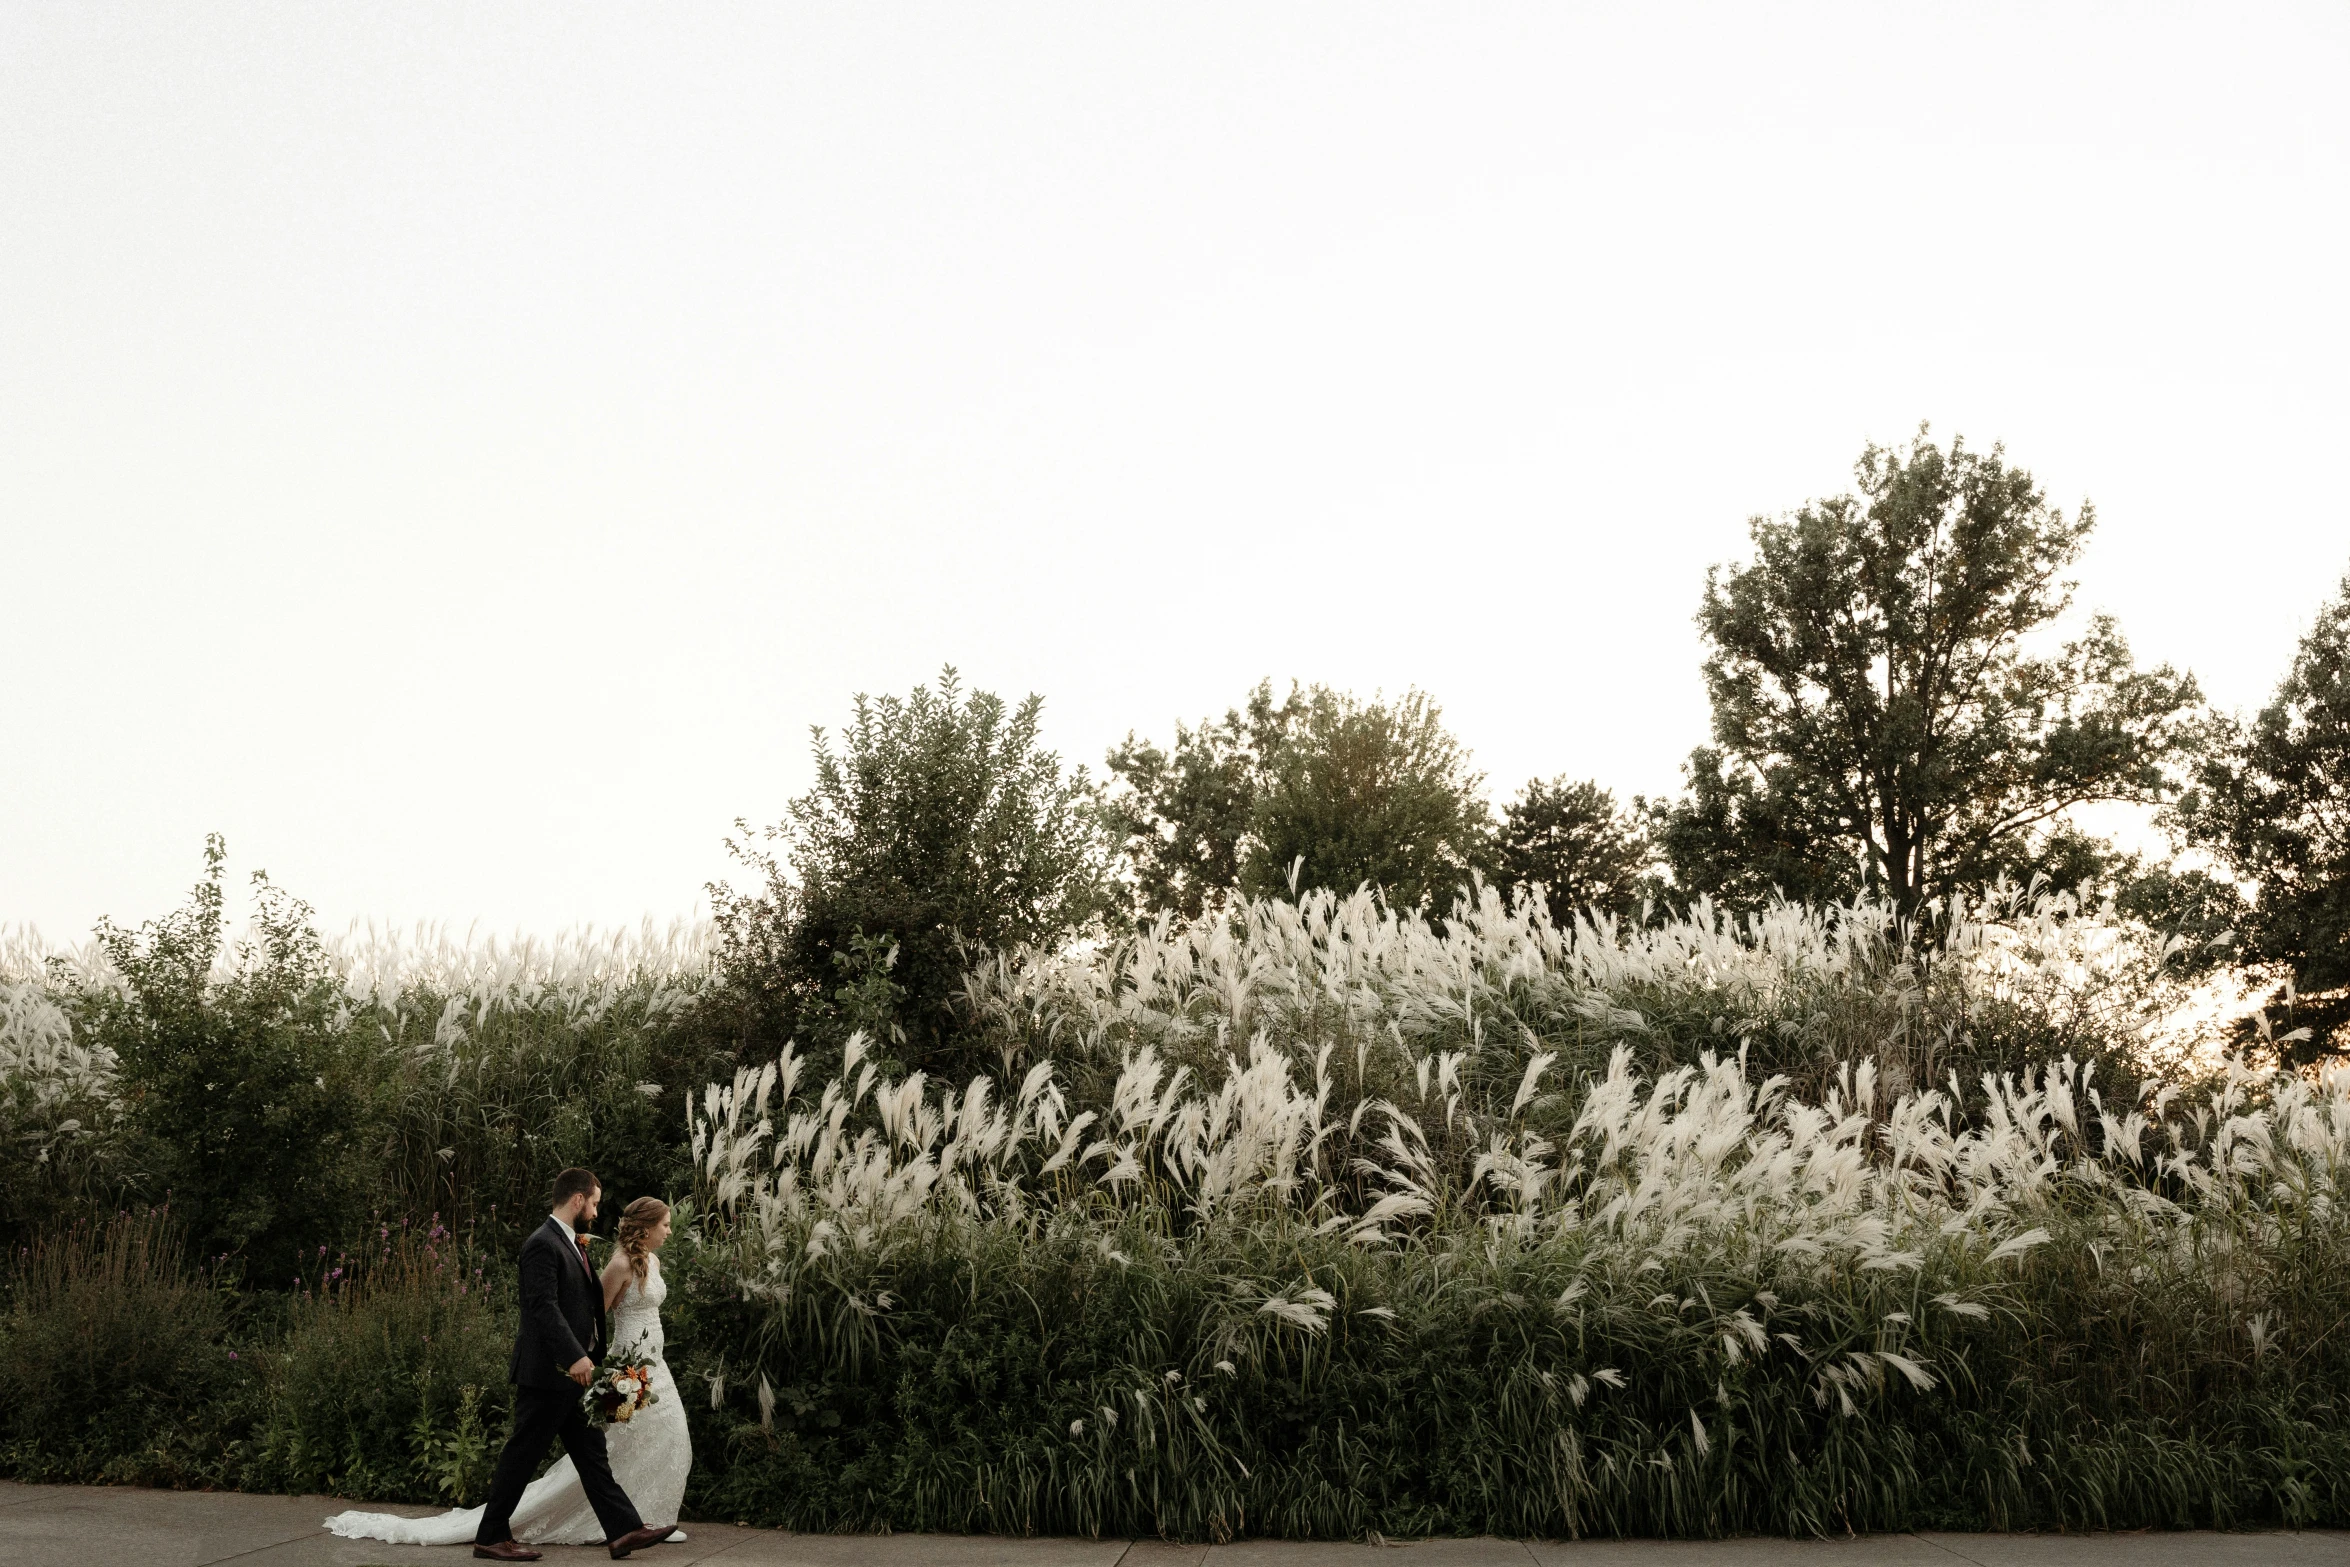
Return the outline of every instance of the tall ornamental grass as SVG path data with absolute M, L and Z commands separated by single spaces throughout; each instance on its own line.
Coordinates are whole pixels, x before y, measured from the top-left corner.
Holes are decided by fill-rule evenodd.
M 659 1194 L 683 1177 L 676 1128 L 688 1091 L 731 1055 L 695 1029 L 694 1007 L 713 977 L 708 927 L 682 922 L 660 927 L 649 920 L 634 930 L 575 932 L 551 941 L 453 938 L 436 928 L 400 933 L 358 930 L 329 949 L 350 1008 L 349 1027 L 371 1050 L 382 1113 L 383 1178 L 391 1212 L 449 1214 L 454 1222 L 490 1220 L 491 1210 L 534 1218 L 549 1178 L 567 1164 L 594 1167 L 614 1194 Z
M 1818 1098 L 1844 1064 L 1870 1057 L 1891 1091 L 2074 1056 L 2132 1076 L 2179 1069 L 2194 1039 L 2177 1025 L 2188 996 L 2176 946 L 2072 896 L 1998 887 L 1978 901 L 1933 902 L 1907 922 L 1882 903 L 1816 906 L 1783 902 L 1739 918 L 1701 902 L 1684 917 L 1626 921 L 1589 913 L 1555 918 L 1539 896 L 1514 901 L 1483 885 L 1468 888 L 1447 918 L 1387 906 L 1371 893 L 1251 900 L 1200 919 L 1163 918 L 1116 942 L 980 954 L 965 982 L 965 1008 L 990 1035 L 1007 1079 L 1026 1061 L 1051 1057 L 1074 1079 L 1114 1073 L 1130 1049 L 1147 1043 L 1172 1062 L 1202 1069 L 1258 1038 L 1300 1067 L 1328 1045 L 1339 1100 L 1400 1096 L 1423 1062 L 1458 1056 L 1470 1094 L 1508 1096 L 1531 1057 L 1548 1051 L 1568 1074 L 1596 1074 L 1620 1044 L 1653 1069 L 1744 1051 L 1758 1072 L 1786 1074 L 1804 1097 Z
M 0 1236 L 29 1234 L 54 1224 L 60 1215 L 104 1211 L 110 1198 L 127 1176 L 113 1051 L 76 1036 L 71 1016 L 38 976 L 20 976 L 0 968 Z
M 2116 1078 L 2113 1061 L 2169 1048 L 2159 949 L 2060 904 L 1997 925 L 1945 914 L 1941 943 L 1906 958 L 1869 910 L 1614 932 L 1485 903 L 1441 927 L 1361 900 L 1311 899 L 1166 925 L 1089 953 L 1015 956 L 971 981 L 1011 1071 L 952 1090 L 884 1076 L 855 1041 L 838 1076 L 811 1083 L 796 1052 L 705 1091 L 690 1118 L 702 1219 L 680 1262 L 679 1347 L 702 1378 L 695 1505 L 720 1515 L 809 1527 L 1326 1536 L 1830 1533 L 1849 1529 L 2349 1523 L 2342 1182 L 2350 1141 L 2350 1072 L 2307 1078 L 2228 1063 L 2194 1086 Z M 1955 1077 L 1995 1027 L 2100 1039 L 2099 1059 Z

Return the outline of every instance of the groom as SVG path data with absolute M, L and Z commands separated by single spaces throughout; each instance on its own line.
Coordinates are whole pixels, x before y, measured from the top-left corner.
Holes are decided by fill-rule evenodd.
M 524 1242 L 519 1259 L 521 1324 L 509 1369 L 516 1388 L 515 1427 L 495 1470 L 473 1555 L 496 1561 L 535 1561 L 541 1555 L 511 1539 L 511 1515 L 552 1439 L 559 1437 L 574 1464 L 615 1560 L 665 1540 L 674 1525 L 647 1528 L 611 1473 L 603 1433 L 589 1424 L 580 1400 L 602 1351 L 605 1319 L 603 1287 L 588 1259 L 585 1232 L 597 1216 L 601 1185 L 591 1171 L 572 1167 L 556 1176 L 551 1216 Z

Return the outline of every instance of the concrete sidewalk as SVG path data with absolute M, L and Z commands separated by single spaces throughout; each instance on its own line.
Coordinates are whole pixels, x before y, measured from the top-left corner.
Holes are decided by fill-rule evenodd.
M 1890 1535 L 1850 1541 L 1594 1542 L 1439 1540 L 1392 1546 L 1254 1541 L 1212 1548 L 1141 1541 L 903 1535 L 855 1536 L 797 1535 L 720 1525 L 688 1524 L 689 1542 L 662 1546 L 631 1559 L 659 1567 L 708 1562 L 727 1567 L 1225 1567 L 1756 1567 L 1957 1567 L 1965 1562 L 1985 1567 L 2185 1567 L 2189 1564 L 2350 1564 L 2350 1534 Z M 0 1567 L 202 1567 L 235 1561 L 241 1567 L 432 1567 L 472 1561 L 468 1549 L 406 1547 L 329 1537 L 319 1522 L 348 1504 L 323 1499 L 102 1488 L 26 1486 L 0 1482 Z M 607 1561 L 599 1548 L 555 1548 L 545 1554 L 549 1565 Z M 413 1515 L 429 1508 L 384 1508 Z

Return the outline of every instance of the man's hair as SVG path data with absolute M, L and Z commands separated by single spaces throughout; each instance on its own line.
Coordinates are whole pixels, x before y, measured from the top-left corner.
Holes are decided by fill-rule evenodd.
M 591 1193 L 600 1189 L 600 1182 L 593 1172 L 585 1168 L 573 1167 L 561 1171 L 554 1180 L 552 1191 L 552 1206 L 559 1208 L 575 1197 Z

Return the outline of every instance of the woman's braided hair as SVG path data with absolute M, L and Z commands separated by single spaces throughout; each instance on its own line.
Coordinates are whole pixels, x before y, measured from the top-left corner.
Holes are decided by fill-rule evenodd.
M 617 1227 L 617 1243 L 626 1256 L 640 1291 L 646 1287 L 648 1279 L 648 1253 L 645 1248 L 645 1237 L 666 1218 L 670 1211 L 668 1205 L 659 1199 L 646 1196 L 632 1200 L 624 1210 Z

